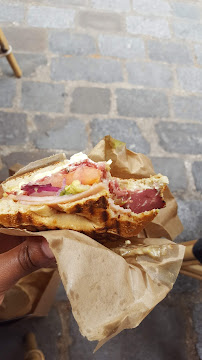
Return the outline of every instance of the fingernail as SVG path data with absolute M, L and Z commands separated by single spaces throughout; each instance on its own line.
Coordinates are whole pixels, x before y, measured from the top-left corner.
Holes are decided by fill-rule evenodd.
M 42 240 L 41 248 L 43 252 L 46 256 L 47 257 L 51 259 L 55 258 L 54 257 L 54 255 L 49 246 L 48 242 L 44 239 L 45 240 Z

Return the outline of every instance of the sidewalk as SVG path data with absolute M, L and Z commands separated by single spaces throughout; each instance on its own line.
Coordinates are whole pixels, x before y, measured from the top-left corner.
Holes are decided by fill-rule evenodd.
M 23 79 L 15 79 L 5 59 L 0 59 L 0 181 L 8 177 L 8 167 L 19 161 L 23 164 L 64 150 L 68 156 L 79 151 L 88 152 L 106 133 L 126 142 L 129 149 L 147 154 L 152 160 L 156 171 L 169 176 L 171 189 L 178 200 L 180 217 L 185 229 L 176 241 L 190 240 L 202 236 L 202 220 L 201 216 L 202 200 L 202 22 L 202 1 L 142 0 L 37 0 L 29 2 L 24 0 L 0 0 L 0 24 L 13 48 L 23 72 Z M 93 356 L 92 351 L 95 346 L 80 336 L 61 285 L 53 308 L 48 318 L 13 324 L 0 329 L 1 358 L 7 360 L 23 358 L 20 341 L 27 329 L 33 328 L 37 334 L 38 341 L 48 360 L 84 360 L 88 359 L 105 360 L 174 360 L 202 360 L 202 286 L 199 281 L 180 275 L 174 288 L 169 295 L 148 317 L 137 329 L 124 332 L 112 340 Z

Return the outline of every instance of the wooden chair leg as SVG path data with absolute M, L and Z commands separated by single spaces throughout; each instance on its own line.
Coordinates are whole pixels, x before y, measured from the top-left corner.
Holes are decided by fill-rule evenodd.
M 197 239 L 199 240 L 194 240 L 186 242 L 180 243 L 185 246 L 185 253 L 182 265 L 180 272 L 181 273 L 185 275 L 190 276 L 199 280 L 202 280 L 202 239 Z
M 16 60 L 14 54 L 13 56 L 12 50 L 7 56 L 6 54 L 6 58 L 14 72 L 15 76 L 19 78 L 22 76 L 22 72 Z M 0 45 L 2 49 L 4 52 L 8 52 L 10 48 L 7 40 L 2 30 L 0 28 Z
M 24 360 L 45 360 L 45 358 L 43 354 L 38 348 L 35 336 L 34 334 L 30 332 L 25 337 L 25 345 L 26 351 L 25 355 Z

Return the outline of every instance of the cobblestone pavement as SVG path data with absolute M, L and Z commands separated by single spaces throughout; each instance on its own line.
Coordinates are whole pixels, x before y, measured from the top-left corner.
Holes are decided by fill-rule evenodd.
M 142 0 L 39 0 L 32 1 L 18 0 L 0 0 L 0 23 L 14 50 L 23 72 L 22 80 L 15 79 L 5 59 L 0 60 L 0 181 L 8 176 L 8 167 L 16 162 L 25 163 L 63 150 L 69 155 L 76 151 L 89 151 L 104 135 L 109 134 L 126 142 L 131 150 L 144 153 L 152 158 L 155 169 L 169 176 L 171 188 L 178 200 L 180 217 L 185 229 L 177 240 L 189 240 L 202 236 L 202 220 L 201 216 L 202 194 L 202 1 Z M 180 275 L 174 287 L 169 295 L 148 317 L 137 329 L 124 332 L 108 343 L 93 356 L 92 351 L 94 346 L 81 336 L 73 318 L 62 287 L 59 289 L 54 306 L 47 319 L 25 321 L 0 328 L 1 358 L 7 360 L 23 358 L 22 347 L 22 338 L 27 329 L 34 329 L 41 347 L 49 360 L 104 359 L 198 360 L 202 358 L 202 331 L 201 306 L 202 288 L 200 282 Z

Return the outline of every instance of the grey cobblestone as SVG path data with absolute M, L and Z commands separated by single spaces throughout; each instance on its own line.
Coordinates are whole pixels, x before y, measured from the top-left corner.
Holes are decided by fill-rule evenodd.
M 23 144 L 26 142 L 27 130 L 26 115 L 22 113 L 14 113 L 2 112 L 1 110 L 0 115 L 0 145 L 14 145 Z
M 2 181 L 6 179 L 9 175 L 9 167 L 13 166 L 14 164 L 19 163 L 23 165 L 26 165 L 31 162 L 53 155 L 53 152 L 52 152 L 48 150 L 47 151 L 43 150 L 37 150 L 39 151 L 35 151 L 27 152 L 29 151 L 17 152 L 12 152 L 8 155 L 2 157 L 3 162 L 4 166 L 2 170 L 0 170 L 0 181 Z
M 173 82 L 171 69 L 166 65 L 157 63 L 139 62 L 135 61 L 137 62 L 131 62 L 126 64 L 126 68 L 128 73 L 128 82 L 131 83 L 147 87 L 158 88 L 171 88 Z
M 183 44 L 175 42 L 160 42 L 156 40 L 150 40 L 146 43 L 148 44 L 148 49 L 149 57 L 153 60 L 166 62 L 171 64 L 173 63 L 181 65 L 185 64 L 191 64 L 192 62 L 192 58 L 188 48 L 185 43 Z
M 139 89 L 125 90 L 127 89 L 119 89 L 116 91 L 117 95 L 117 104 L 118 112 L 120 115 L 132 117 L 155 117 L 153 118 L 160 117 L 169 117 L 169 110 L 167 96 L 164 94 L 158 91 Z
M 196 331 L 198 336 L 196 348 L 197 348 L 198 354 L 201 360 L 202 358 L 202 304 L 200 303 L 198 304 L 196 304 L 194 308 L 193 315 L 194 323 Z
M 60 32 L 56 31 L 52 31 L 49 36 L 49 46 L 50 50 L 54 53 L 73 55 L 85 55 L 92 54 L 96 53 L 96 44 L 94 38 L 88 35 L 84 34 L 77 34 L 71 33 L 68 31 L 64 31 Z
M 72 96 L 72 102 L 70 108 L 72 113 L 91 114 L 95 114 L 99 113 L 102 114 L 106 114 L 109 112 L 110 106 L 110 90 L 108 89 L 96 88 L 81 87 L 76 89 L 75 89 Z
M 86 29 L 93 29 L 98 31 L 111 32 L 119 32 L 123 30 L 123 26 L 121 17 L 119 14 L 111 13 L 105 12 L 107 13 L 101 13 L 94 11 L 81 11 L 79 14 L 78 21 L 80 26 Z
M 202 65 L 202 45 L 198 44 L 195 44 L 194 47 L 196 58 L 199 65 Z
M 197 289 L 198 290 L 200 283 L 200 281 L 191 277 L 180 274 L 179 274 L 176 282 L 171 292 L 171 294 L 176 293 L 181 294 L 179 293 L 183 293 L 187 295 L 187 293 L 196 293 Z
M 57 80 L 85 80 L 95 82 L 99 82 L 108 83 L 113 82 L 122 81 L 122 71 L 121 64 L 116 60 L 99 59 L 76 57 L 69 58 L 52 59 L 51 74 L 52 79 Z
M 28 23 L 30 26 L 37 27 L 48 28 L 70 28 L 74 27 L 74 23 L 75 11 L 71 9 L 66 9 L 50 7 L 35 6 L 31 6 L 29 10 L 28 11 Z
M 16 27 L 3 27 L 3 30 L 8 40 L 11 44 L 14 51 L 16 50 L 26 52 L 35 52 L 33 53 L 43 52 L 46 48 L 47 44 L 46 37 L 46 30 L 44 29 L 32 28 L 22 28 L 18 27 L 16 30 Z
M 185 154 L 200 154 L 202 151 L 202 144 L 201 140 L 202 126 L 201 124 L 194 124 L 180 123 L 180 124 L 172 122 L 162 122 L 156 125 L 156 130 L 158 134 L 160 140 L 160 144 L 166 151 L 171 152 L 175 152 Z
M 127 24 L 127 31 L 130 33 L 137 35 L 146 35 L 159 38 L 170 38 L 171 36 L 169 28 L 168 21 L 164 19 L 158 18 L 147 17 L 139 16 L 129 16 L 126 18 Z
M 165 16 L 169 16 L 171 13 L 171 9 L 170 5 L 167 1 L 161 0 L 133 0 L 133 8 L 136 12 L 147 15 Z
M 143 40 L 138 38 L 126 37 L 116 36 L 104 35 L 100 35 L 99 38 L 98 42 L 101 54 L 105 56 L 111 56 L 121 58 L 134 58 L 144 58 L 145 56 L 145 49 Z
M 171 7 L 172 5 L 172 10 L 174 15 L 180 17 L 184 18 L 188 18 L 198 20 L 200 20 L 200 15 L 201 9 L 197 4 L 191 3 L 181 2 L 175 1 L 177 2 L 172 2 Z
M 65 92 L 64 85 L 60 84 L 42 83 L 25 81 L 22 85 L 22 108 L 28 110 L 36 111 L 53 112 L 63 112 L 64 106 L 64 97 L 66 96 Z
M 177 69 L 177 76 L 180 87 L 186 91 L 191 92 L 202 92 L 202 69 L 201 69 L 194 67 L 182 67 Z
M 40 149 L 61 149 L 61 145 L 64 150 L 71 151 L 83 151 L 87 146 L 87 135 L 85 131 L 85 124 L 78 119 L 74 118 L 55 118 L 53 124 L 51 119 L 43 115 L 35 116 L 35 122 L 37 125 L 38 130 L 33 136 L 36 147 Z
M 202 237 L 202 229 L 201 225 L 202 221 L 202 215 L 201 211 L 202 201 L 196 200 L 192 200 L 188 201 L 178 200 L 178 214 L 182 223 L 184 227 L 184 231 L 177 237 L 177 241 L 187 241 L 195 239 Z
M 172 101 L 174 110 L 174 114 L 176 118 L 192 120 L 197 120 L 202 121 L 202 97 L 190 96 L 173 96 Z
M 196 23 L 192 21 L 188 21 L 174 20 L 172 25 L 174 34 L 177 38 L 188 40 L 196 41 L 197 42 L 202 42 L 202 24 L 200 23 Z
M 41 3 L 55 6 L 57 4 L 57 6 L 59 6 L 68 7 L 69 5 L 78 6 L 86 6 L 88 4 L 88 0 L 57 0 L 57 3 L 56 2 L 55 0 L 38 0 L 39 3 Z
M 93 8 L 107 10 L 122 12 L 131 10 L 130 9 L 130 0 L 95 0 L 91 0 L 91 5 Z
M 0 106 L 1 108 L 5 108 L 12 107 L 14 98 L 16 93 L 16 80 L 14 79 L 1 78 L 0 83 Z M 9 69 L 9 66 L 6 60 L 5 59 L 1 59 L 2 61 L 2 65 L 3 63 L 5 67 L 5 69 Z M 0 66 L 1 68 L 1 64 L 0 62 Z M 4 60 L 4 63 L 3 62 Z
M 24 18 L 25 9 L 23 4 L 6 4 L 6 2 L 4 3 L 0 3 L 0 23 L 2 23 L 6 22 L 7 24 L 10 23 L 15 23 L 20 24 L 23 22 Z
M 192 172 L 194 177 L 196 188 L 197 190 L 202 192 L 202 161 L 200 162 L 198 161 L 197 163 L 197 161 L 193 163 L 192 168 Z
M 90 123 L 91 129 L 91 136 L 93 145 L 96 145 L 104 136 L 109 134 L 113 134 L 113 137 L 122 141 L 126 142 L 129 149 L 134 151 L 148 154 L 150 147 L 148 143 L 142 135 L 138 127 L 134 121 L 121 119 L 109 119 L 103 120 L 99 119 L 95 119 Z
M 16 54 L 16 58 L 19 64 L 19 65 L 23 71 L 23 77 L 29 77 L 34 75 L 39 67 L 44 67 L 44 69 L 47 65 L 47 59 L 45 55 L 39 54 L 28 54 L 22 53 L 24 54 Z
M 152 157 L 151 159 L 156 173 L 161 173 L 164 175 L 168 176 L 169 182 L 169 188 L 173 191 L 186 190 L 187 184 L 185 168 L 184 163 L 181 159 L 176 158 Z
M 95 347 L 95 343 L 92 343 L 87 346 L 85 339 L 81 335 L 72 314 L 70 318 L 70 336 L 75 340 L 70 348 L 70 358 L 73 359 L 77 353 L 80 360 L 101 360 L 106 359 L 107 354 L 107 360 L 113 360 L 113 358 L 117 360 L 134 360 L 132 359 L 141 360 L 145 359 L 154 360 L 172 360 L 174 355 L 178 360 L 191 360 L 186 353 L 185 340 L 185 322 L 186 316 L 179 302 L 176 300 L 174 305 L 169 304 L 168 300 L 164 300 L 153 310 L 137 329 L 126 330 L 122 332 L 105 344 L 96 354 L 92 354 L 92 352 Z M 134 348 L 134 343 L 136 344 L 135 349 Z

